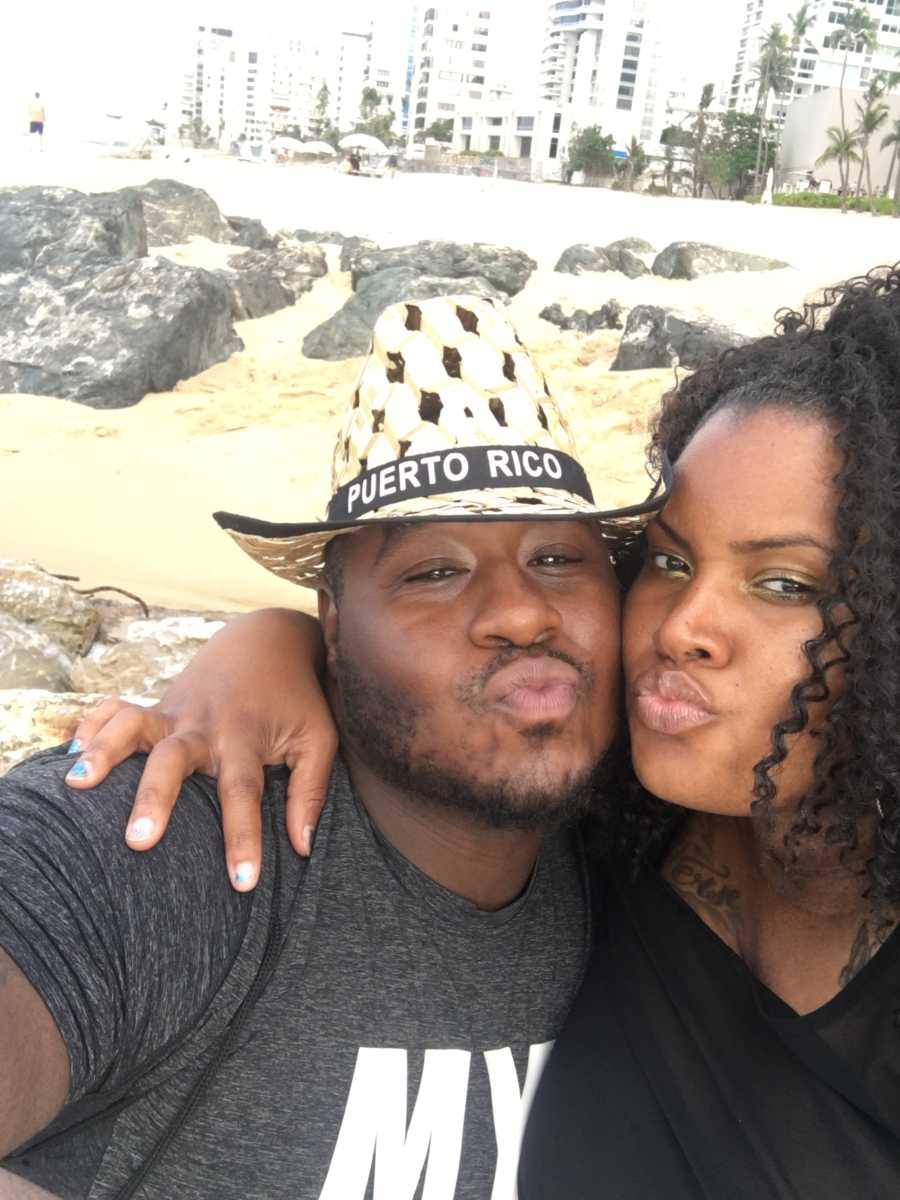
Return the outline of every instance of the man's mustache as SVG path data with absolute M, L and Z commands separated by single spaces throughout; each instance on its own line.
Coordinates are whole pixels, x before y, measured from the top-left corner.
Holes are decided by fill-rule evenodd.
M 594 682 L 594 672 L 589 663 L 580 661 L 564 651 L 534 645 L 525 648 L 511 647 L 502 650 L 484 667 L 473 673 L 460 683 L 457 689 L 458 697 L 468 704 L 477 704 L 478 698 L 493 677 L 500 671 L 514 662 L 534 658 L 551 658 L 565 663 L 577 671 L 579 678 L 579 689 L 583 695 L 592 689 Z

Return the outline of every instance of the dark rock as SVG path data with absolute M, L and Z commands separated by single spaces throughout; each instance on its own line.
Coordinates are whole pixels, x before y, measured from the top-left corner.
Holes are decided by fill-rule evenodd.
M 364 256 L 369 255 L 381 249 L 375 242 L 363 237 L 346 238 L 341 249 L 340 264 L 340 270 L 346 272 L 353 272 L 358 259 Z
M 237 270 L 223 269 L 213 273 L 224 282 L 229 291 L 231 319 L 237 321 L 260 318 L 295 304 L 295 295 L 274 277 L 267 263 L 252 269 Z
M 703 359 L 715 355 L 728 348 L 744 344 L 748 340 L 733 331 L 709 321 L 683 317 L 657 306 L 639 304 L 629 314 L 617 356 L 610 370 L 630 370 L 668 367 L 677 364 L 690 369 L 696 368 Z
M 303 352 L 307 357 L 334 361 L 366 354 L 370 348 L 374 323 L 386 307 L 402 300 L 421 300 L 444 295 L 468 294 L 505 302 L 506 297 L 493 284 L 482 278 L 445 278 L 420 274 L 414 267 L 391 267 L 363 278 L 357 291 L 334 316 L 311 331 L 304 340 Z
M 323 243 L 342 246 L 348 241 L 352 242 L 362 240 L 354 235 L 346 235 L 336 231 L 313 231 L 305 229 L 298 229 L 293 232 L 293 236 L 297 241 Z
M 601 272 L 613 269 L 608 256 L 603 247 L 586 244 L 576 244 L 567 248 L 560 257 L 554 269 L 558 272 L 578 275 L 583 272 Z
M 548 321 L 565 331 L 575 331 L 583 333 L 591 333 L 606 329 L 622 329 L 622 309 L 618 301 L 612 299 L 599 309 L 589 313 L 583 309 L 577 309 L 570 315 L 565 314 L 558 302 L 548 306 L 539 313 L 540 318 Z
M 88 194 L 55 186 L 0 189 L 0 274 L 19 271 L 40 270 L 52 259 L 64 256 L 75 263 L 108 258 L 135 259 L 147 255 L 147 237 L 143 210 L 139 198 L 118 193 Z
M 231 298 L 231 313 L 234 320 L 257 319 L 294 304 L 301 295 L 310 290 L 316 279 L 327 273 L 327 263 L 324 253 L 318 245 L 297 243 L 292 240 L 281 239 L 275 249 L 268 252 L 250 250 L 232 257 L 227 268 L 216 273 L 229 287 Z
M 711 273 L 726 272 L 766 271 L 786 268 L 789 264 L 782 261 L 730 250 L 707 244 L 686 242 L 676 242 L 665 248 L 655 259 L 652 269 L 654 274 L 667 278 L 692 280 Z
M 227 216 L 226 219 L 234 234 L 233 240 L 235 244 L 247 247 L 254 250 L 271 250 L 277 246 L 279 240 L 277 235 L 270 234 L 262 222 L 256 219 L 237 216 Z
M 607 253 L 612 269 L 620 272 L 633 279 L 650 273 L 650 269 L 638 254 L 626 248 L 611 249 L 607 247 Z
M 120 189 L 118 196 L 136 196 L 143 202 L 148 242 L 151 247 L 184 243 L 194 236 L 203 236 L 215 242 L 230 243 L 235 240 L 235 232 L 206 191 L 169 179 L 156 179 L 139 187 Z
M 461 244 L 450 242 L 423 241 L 413 245 L 373 251 L 356 257 L 353 266 L 353 286 L 355 291 L 362 279 L 391 268 L 408 268 L 419 274 L 446 279 L 480 278 L 511 297 L 524 288 L 531 274 L 537 267 L 536 262 L 521 251 L 487 244 Z
M 215 274 L 155 257 L 82 263 L 70 254 L 49 262 L 43 271 L 0 275 L 0 392 L 36 393 L 70 399 L 98 408 L 119 408 L 136 403 L 148 392 L 170 390 L 179 380 L 190 377 L 243 347 L 231 323 L 229 290 Z
M 614 241 L 604 248 L 609 253 L 614 253 L 620 250 L 628 250 L 638 254 L 656 254 L 656 249 L 652 245 L 642 238 L 636 237 L 627 237 Z

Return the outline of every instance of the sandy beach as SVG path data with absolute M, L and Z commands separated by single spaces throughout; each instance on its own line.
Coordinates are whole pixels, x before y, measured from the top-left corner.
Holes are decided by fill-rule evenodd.
M 900 260 L 900 221 L 850 214 L 639 196 L 616 192 L 433 175 L 399 175 L 394 181 L 343 177 L 324 167 L 273 167 L 205 157 L 189 162 L 121 160 L 49 149 L 43 156 L 7 155 L 0 173 L 0 186 L 44 183 L 100 192 L 165 176 L 207 189 L 225 213 L 259 217 L 272 229 L 334 229 L 370 237 L 386 247 L 427 238 L 498 243 L 528 251 L 540 267 L 509 308 L 526 343 L 534 350 L 570 417 L 592 478 L 641 472 L 647 420 L 673 377 L 670 371 L 609 373 L 618 335 L 563 334 L 536 315 L 548 303 L 593 309 L 613 297 L 623 304 L 658 303 L 710 316 L 748 335 L 769 332 L 776 308 L 798 304 L 822 287 L 878 264 Z M 45 396 L 0 395 L 0 501 L 6 514 L 0 556 L 34 559 L 52 571 L 80 577 L 84 586 L 116 585 L 138 593 L 150 602 L 180 607 L 240 609 L 271 603 L 299 606 L 311 597 L 256 568 L 214 525 L 208 514 L 220 508 L 281 520 L 314 519 L 325 506 L 335 419 L 360 367 L 360 359 L 333 364 L 305 359 L 300 349 L 304 335 L 339 308 L 349 294 L 349 278 L 333 268 L 295 307 L 237 327 L 246 349 L 165 394 L 150 395 L 132 408 L 104 412 Z M 691 282 L 603 274 L 572 277 L 551 271 L 559 252 L 578 240 L 600 244 L 629 235 L 644 237 L 659 249 L 677 239 L 702 241 L 787 260 L 788 270 L 713 276 Z M 196 241 L 163 251 L 178 262 L 221 265 L 227 249 Z

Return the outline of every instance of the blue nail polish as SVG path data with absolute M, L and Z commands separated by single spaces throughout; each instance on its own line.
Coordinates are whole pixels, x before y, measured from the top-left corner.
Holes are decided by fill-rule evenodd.
M 76 754 L 80 752 L 82 748 L 82 744 L 79 738 L 75 738 L 70 743 L 67 749 L 67 754 Z
M 68 773 L 70 778 L 81 779 L 86 778 L 89 773 L 89 766 L 84 762 L 77 762 Z

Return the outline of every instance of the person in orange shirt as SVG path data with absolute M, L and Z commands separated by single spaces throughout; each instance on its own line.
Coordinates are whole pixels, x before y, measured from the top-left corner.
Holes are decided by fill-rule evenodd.
M 41 149 L 45 122 L 45 108 L 40 96 L 40 92 L 35 92 L 34 97 L 29 106 L 29 134 L 38 136 Z

